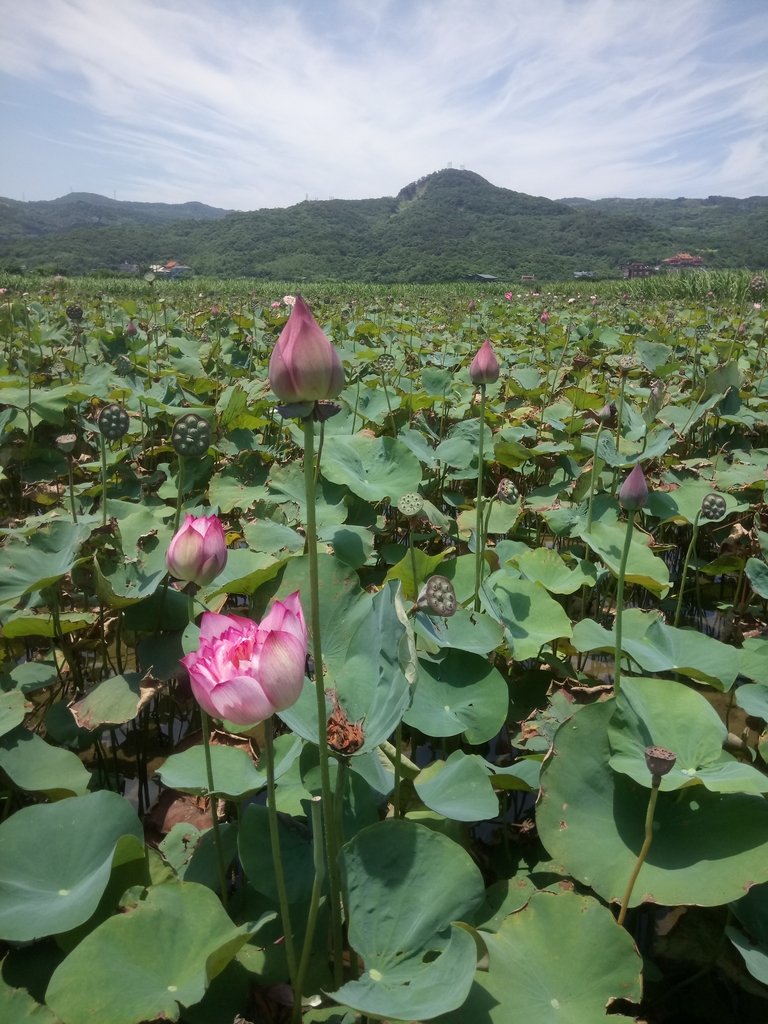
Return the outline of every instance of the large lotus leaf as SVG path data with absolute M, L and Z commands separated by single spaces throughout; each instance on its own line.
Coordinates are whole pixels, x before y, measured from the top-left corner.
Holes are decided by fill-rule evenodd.
M 344 484 L 355 494 L 369 502 L 380 502 L 387 498 L 395 503 L 403 494 L 417 492 L 421 481 L 421 468 L 419 462 L 406 445 L 394 438 L 386 436 L 374 438 L 363 435 L 335 436 L 328 439 L 323 455 L 322 472 L 327 479 L 338 484 Z
M 14 988 L 7 984 L 0 975 L 0 1019 L 15 1024 L 62 1024 L 49 1008 L 39 1003 L 23 988 Z
M 431 654 L 437 654 L 442 648 L 454 649 L 484 655 L 488 654 L 501 644 L 504 634 L 504 628 L 500 622 L 483 612 L 477 612 L 458 606 L 454 614 L 450 617 L 431 616 L 422 610 L 413 617 L 413 626 L 415 634 L 424 642 L 422 647 Z
M 46 1003 L 65 1024 L 83 1024 L 87 1021 L 108 1021 L 112 1024 L 137 1024 L 150 1019 L 178 1020 L 183 1007 L 199 1003 L 212 979 L 224 969 L 250 937 L 248 926 L 234 926 L 213 891 L 195 883 L 180 882 L 151 887 L 146 897 L 124 913 L 108 919 L 82 941 L 54 972 L 46 993 Z
M 753 557 L 748 559 L 745 568 L 746 574 L 753 589 L 758 596 L 764 599 L 768 599 L 768 563 Z
M 257 769 L 248 753 L 240 748 L 214 744 L 210 748 L 214 788 L 216 793 L 236 800 L 257 792 L 267 785 L 266 773 Z M 160 767 L 157 772 L 164 786 L 186 793 L 197 794 L 208 791 L 204 752 L 202 744 L 190 748 L 180 753 L 170 755 Z
M 739 665 L 739 672 L 743 675 L 758 682 L 768 684 L 768 637 L 752 637 L 745 640 L 741 649 L 737 653 Z
M 300 464 L 293 462 L 286 465 L 277 465 L 272 467 L 268 482 L 268 490 L 261 496 L 272 503 L 283 505 L 287 502 L 297 506 L 300 522 L 306 522 L 306 495 L 303 469 Z M 320 484 L 316 489 L 315 511 L 317 529 L 322 530 L 332 525 L 339 525 L 347 519 L 348 508 L 344 499 L 348 494 L 345 488 L 321 477 Z
M 721 749 L 728 732 L 713 707 L 704 697 L 682 684 L 668 680 L 624 677 L 616 702 L 616 711 L 607 730 L 612 753 L 610 764 L 613 769 L 628 775 L 641 785 L 651 787 L 651 776 L 645 761 L 645 747 L 658 746 L 674 752 L 677 759 L 672 769 L 660 780 L 661 791 L 670 791 L 701 783 L 712 792 L 761 794 L 768 791 L 768 778 L 750 765 L 742 763 Z
M 617 927 L 612 913 L 592 897 L 569 892 L 537 892 L 522 909 L 506 917 L 498 931 L 481 933 L 489 955 L 488 971 L 478 972 L 468 998 L 462 1008 L 444 1018 L 446 1024 L 507 1024 L 511 1021 L 529 1021 L 538 1024 L 594 1024 L 606 1020 L 606 1008 L 613 1000 L 622 999 L 637 1003 L 642 997 L 642 960 L 628 932 Z M 615 1020 L 626 1021 L 627 1017 L 619 1016 Z
M 764 719 L 768 723 L 768 681 L 764 682 L 748 683 L 739 686 L 735 691 L 736 703 L 751 716 Z
M 241 527 L 243 535 L 251 551 L 269 555 L 278 556 L 285 552 L 289 554 L 298 554 L 304 550 L 305 538 L 294 529 L 282 523 L 261 519 L 253 522 L 242 523 Z
M 0 692 L 0 738 L 23 723 L 27 709 L 27 704 L 21 690 L 12 690 L 8 692 Z
M 506 681 L 499 671 L 484 657 L 457 649 L 448 649 L 441 661 L 420 663 L 419 678 L 410 707 L 403 718 L 405 722 L 428 736 L 437 737 L 453 736 L 464 732 L 469 743 L 478 744 L 486 742 L 496 735 L 506 719 L 509 699 Z
M 602 560 L 614 575 L 618 574 L 626 533 L 626 522 L 619 521 L 617 509 L 604 500 L 595 502 L 595 513 L 591 528 L 587 532 L 585 517 L 581 519 L 577 534 Z M 665 562 L 650 551 L 650 536 L 634 527 L 629 550 L 625 574 L 626 582 L 643 586 L 659 597 L 664 597 L 670 589 L 669 572 Z
M 606 901 L 620 901 L 643 841 L 649 790 L 611 769 L 607 726 L 616 709 L 614 699 L 585 707 L 561 725 L 555 736 L 553 754 L 543 769 L 541 779 L 542 792 L 536 816 L 540 838 L 559 871 L 568 874 L 594 889 Z M 656 805 L 653 842 L 633 891 L 632 906 L 647 901 L 673 906 L 683 904 L 714 906 L 739 898 L 749 886 L 768 880 L 768 801 L 761 797 L 741 794 L 715 794 L 698 785 L 670 793 L 660 793 Z
M 240 858 L 250 885 L 258 892 L 263 894 L 277 906 L 278 894 L 272 854 L 268 810 L 266 806 L 251 804 L 243 813 L 238 836 L 238 846 Z M 288 899 L 290 903 L 306 901 L 310 897 L 314 877 L 313 844 L 311 832 L 295 818 L 287 815 L 280 815 L 278 822 L 280 849 L 280 859 L 283 865 Z
M 399 583 L 392 581 L 372 597 L 366 596 L 361 603 L 366 610 L 350 638 L 342 659 L 329 659 L 324 680 L 326 689 L 333 690 L 341 708 L 349 722 L 361 723 L 365 740 L 357 753 L 374 749 L 392 734 L 411 702 L 412 684 L 416 675 L 416 661 L 413 634 L 403 605 Z M 317 707 L 306 686 L 301 699 L 292 707 L 279 714 L 282 720 L 303 738 L 317 743 Z
M 53 746 L 36 734 L 29 731 L 22 726 L 18 726 L 0 738 L 0 768 L 19 789 L 29 792 L 44 793 L 51 799 L 55 800 L 74 795 L 82 795 L 87 791 L 91 777 L 80 759 L 71 751 Z
M 740 953 L 750 974 L 762 983 L 768 985 L 768 885 L 763 884 L 750 889 L 748 893 L 737 901 L 731 904 L 731 909 L 742 927 L 728 926 L 726 932 L 730 940 Z
M 664 522 L 669 521 L 692 524 L 700 511 L 703 499 L 709 494 L 715 493 L 726 502 L 726 514 L 734 512 L 743 507 L 732 495 L 717 490 L 705 481 L 687 479 L 671 490 L 662 490 L 654 489 L 649 492 L 647 507 L 648 513 Z M 707 522 L 702 520 L 699 526 L 706 528 Z
M 55 621 L 51 614 L 43 614 L 27 611 L 11 614 L 4 622 L 0 631 L 0 635 L 8 639 L 31 636 L 40 636 L 48 638 L 64 635 L 90 627 L 98 621 L 98 613 L 90 612 L 66 612 L 60 613 Z
M 236 549 L 228 552 L 227 562 L 224 568 L 212 583 L 205 588 L 202 597 L 205 602 L 209 602 L 215 597 L 221 594 L 232 594 L 249 595 L 253 593 L 263 584 L 275 578 L 284 562 L 266 554 L 245 549 Z
M 126 723 L 135 718 L 142 706 L 149 701 L 156 691 L 155 686 L 141 686 L 142 678 L 139 673 L 124 673 L 110 678 L 100 683 L 89 692 L 86 697 L 70 706 L 77 725 L 81 728 L 90 730 L 106 725 L 117 725 Z
M 89 919 L 95 910 L 108 883 L 116 847 L 121 837 L 129 835 L 143 841 L 142 827 L 129 803 L 116 794 L 105 790 L 86 796 L 22 808 L 0 826 L 0 937 L 8 941 L 22 942 L 67 931 Z
M 156 564 L 150 569 L 142 559 L 127 560 L 105 570 L 95 554 L 93 558 L 94 582 L 98 596 L 105 605 L 117 609 L 125 608 L 149 597 L 158 589 L 167 572 L 164 564 Z
M 78 560 L 78 552 L 83 542 L 89 537 L 92 527 L 85 523 L 74 524 L 66 520 L 58 520 L 39 529 L 26 541 L 12 539 L 0 551 L 0 603 L 15 601 L 31 590 L 39 590 L 59 580 L 69 572 Z
M 452 820 L 474 822 L 496 817 L 498 813 L 498 801 L 490 781 L 490 770 L 480 756 L 456 750 L 444 761 L 435 761 L 422 770 L 413 782 L 417 795 L 427 807 Z
M 209 499 L 224 514 L 229 514 L 236 508 L 246 512 L 260 496 L 259 491 L 264 479 L 263 465 L 252 458 L 247 458 L 234 465 L 227 466 L 223 470 L 212 475 L 209 485 Z
M 501 570 L 491 575 L 484 585 L 483 600 L 489 612 L 503 623 L 507 640 L 510 645 L 514 659 L 520 661 L 536 657 L 543 646 L 554 639 L 570 637 L 572 632 L 571 623 L 561 605 L 550 596 L 541 584 L 519 579 L 509 571 Z
M 538 548 L 534 550 L 529 549 L 513 560 L 519 569 L 528 580 L 541 583 L 548 591 L 558 594 L 571 594 L 584 585 L 591 587 L 595 585 L 598 571 L 596 566 L 587 560 L 580 560 L 574 567 L 570 567 L 556 551 L 550 548 Z
M 648 672 L 675 671 L 720 690 L 729 690 L 737 675 L 739 668 L 738 651 L 712 637 L 692 629 L 680 629 L 666 625 L 658 612 L 644 612 L 634 607 L 623 612 L 622 649 L 641 670 Z M 590 619 L 584 619 L 574 627 L 572 644 L 579 652 L 602 650 L 613 652 L 615 648 L 615 633 L 606 629 Z
M 363 959 L 366 969 L 359 979 L 351 981 L 332 994 L 335 1000 L 362 1012 L 406 1020 L 429 1019 L 460 1006 L 468 993 L 476 966 L 476 948 L 472 935 L 452 923 L 470 916 L 482 902 L 484 886 L 480 871 L 460 845 L 421 824 L 402 819 L 393 819 L 368 826 L 342 848 L 341 857 L 348 911 L 350 944 Z

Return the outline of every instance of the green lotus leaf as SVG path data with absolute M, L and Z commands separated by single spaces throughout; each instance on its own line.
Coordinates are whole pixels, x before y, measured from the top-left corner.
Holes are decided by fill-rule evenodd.
M 610 764 L 613 769 L 628 775 L 641 785 L 650 787 L 652 778 L 645 761 L 645 748 L 651 746 L 666 748 L 676 755 L 675 766 L 661 779 L 660 789 L 665 792 L 700 783 L 712 792 L 729 793 L 743 792 L 757 794 L 768 792 L 768 777 L 750 765 L 742 763 L 721 749 L 728 732 L 713 707 L 704 697 L 682 684 L 667 680 L 624 677 L 616 701 L 616 710 L 607 732 L 612 753 Z
M 22 942 L 67 931 L 89 919 L 95 910 L 109 881 L 115 851 L 122 836 L 144 840 L 142 827 L 129 803 L 112 792 L 100 791 L 86 796 L 22 808 L 0 826 L 0 937 L 13 942 Z
M 489 577 L 483 588 L 483 601 L 489 613 L 503 623 L 506 637 L 516 662 L 537 657 L 542 647 L 551 641 L 560 638 L 570 638 L 572 632 L 571 623 L 561 605 L 552 598 L 541 584 L 518 578 L 507 570 L 500 570 Z
M 8 541 L 0 551 L 0 603 L 15 601 L 30 591 L 42 589 L 59 580 L 71 570 L 78 560 L 79 549 L 90 534 L 92 527 L 84 522 L 76 524 L 63 520 L 58 520 L 37 530 L 27 541 L 16 539 Z
M 222 971 L 252 935 L 250 927 L 233 925 L 216 895 L 206 887 L 190 882 L 180 882 L 151 887 L 144 900 L 129 907 L 127 912 L 108 919 L 82 941 L 54 972 L 46 993 L 46 1003 L 64 1024 L 79 1024 L 91 1020 L 109 1020 L 111 1024 L 135 1024 L 160 1018 L 177 1022 L 182 1008 L 200 1002 L 212 980 Z
M 467 1001 L 461 1009 L 444 1017 L 445 1024 L 507 1024 L 511 1021 L 534 1021 L 538 1024 L 594 1024 L 605 1019 L 607 1005 L 618 999 L 639 1003 L 642 993 L 641 978 L 642 960 L 628 932 L 617 927 L 612 913 L 592 897 L 569 892 L 533 894 L 522 909 L 507 916 L 497 931 L 481 933 L 489 958 L 488 971 L 478 971 Z M 617 1016 L 616 1021 L 629 1021 L 626 1016 Z
M 381 502 L 388 498 L 395 503 L 403 494 L 418 491 L 421 480 L 421 468 L 418 460 L 404 444 L 395 438 L 384 436 L 373 438 L 362 435 L 329 437 L 323 456 L 323 475 L 332 482 L 345 485 L 355 494 L 368 501 Z
M 52 801 L 75 795 L 83 795 L 88 789 L 91 777 L 80 759 L 70 751 L 50 744 L 36 734 L 20 725 L 0 737 L 0 768 L 19 789 L 29 792 L 46 794 Z
M 365 970 L 359 979 L 347 983 L 331 994 L 334 999 L 361 1012 L 405 1020 L 428 1020 L 462 1005 L 475 973 L 476 947 L 472 935 L 452 922 L 470 917 L 483 901 L 483 877 L 469 856 L 458 844 L 425 826 L 403 819 L 393 819 L 368 826 L 342 848 L 341 859 L 348 912 L 350 944 L 364 962 Z
M 553 754 L 541 773 L 542 790 L 536 816 L 540 837 L 558 871 L 569 874 L 609 901 L 620 901 L 643 841 L 649 790 L 610 768 L 608 725 L 615 711 L 615 699 L 583 707 L 555 733 Z M 660 794 L 656 805 L 653 841 L 633 891 L 631 906 L 647 901 L 672 906 L 684 904 L 714 906 L 739 898 L 749 886 L 768 880 L 768 802 L 761 796 L 713 793 L 700 785 Z
M 446 761 L 437 760 L 422 770 L 413 781 L 417 794 L 426 806 L 447 818 L 459 821 L 474 822 L 496 817 L 498 813 L 498 801 L 490 782 L 490 770 L 482 758 L 474 754 L 467 754 L 460 750 L 455 750 Z

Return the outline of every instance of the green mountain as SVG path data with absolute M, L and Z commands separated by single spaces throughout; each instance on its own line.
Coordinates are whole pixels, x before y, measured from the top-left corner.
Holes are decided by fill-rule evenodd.
M 577 271 L 590 271 L 599 276 L 618 276 L 624 263 L 635 260 L 657 263 L 681 250 L 703 256 L 706 268 L 768 267 L 768 197 L 658 200 L 653 199 L 551 200 L 496 187 L 472 171 L 445 169 L 405 186 L 395 197 L 364 200 L 305 201 L 291 207 L 235 213 L 194 204 L 173 205 L 124 203 L 79 193 L 48 204 L 0 202 L 0 266 L 75 273 L 116 267 L 124 261 L 144 266 L 172 257 L 192 267 L 197 274 L 283 279 L 446 282 L 484 273 L 510 283 L 529 273 L 540 279 L 568 278 Z M 63 211 L 79 205 L 79 217 L 98 219 L 68 223 Z

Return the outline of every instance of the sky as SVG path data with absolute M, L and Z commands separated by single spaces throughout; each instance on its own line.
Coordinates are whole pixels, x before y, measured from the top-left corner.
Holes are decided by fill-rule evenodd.
M 544 197 L 686 197 L 768 195 L 768 0 L 0 0 L 0 196 L 28 200 L 51 199 L 72 191 L 93 192 L 123 200 L 166 202 L 196 201 L 240 211 L 292 205 L 305 199 L 390 197 L 417 178 L 449 166 L 475 171 L 497 186 Z

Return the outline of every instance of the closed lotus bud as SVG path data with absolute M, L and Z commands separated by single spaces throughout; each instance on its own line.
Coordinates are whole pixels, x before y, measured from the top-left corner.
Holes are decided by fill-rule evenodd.
M 550 318 L 550 314 L 547 310 L 543 310 L 539 317 L 540 322 L 545 325 L 549 322 Z
M 637 463 L 625 480 L 619 492 L 619 502 L 622 508 L 628 511 L 637 511 L 641 509 L 647 504 L 648 494 L 648 487 L 640 463 Z
M 187 514 L 184 522 L 172 539 L 166 555 L 166 567 L 173 577 L 182 581 L 195 583 L 199 586 L 205 586 L 214 580 L 225 567 L 227 559 L 226 542 L 222 525 L 217 516 L 199 517 Z
M 496 357 L 490 341 L 486 339 L 473 359 L 469 370 L 470 378 L 473 384 L 487 384 L 494 383 L 499 379 L 500 365 Z
M 136 323 L 130 318 L 124 329 L 124 333 L 126 336 L 133 337 L 138 333 L 138 329 Z
M 615 424 L 617 416 L 617 408 L 614 402 L 608 402 L 597 412 L 597 418 L 602 425 L 610 426 Z
M 341 392 L 345 382 L 344 369 L 337 351 L 315 320 L 302 296 L 297 296 L 290 315 L 273 350 L 269 364 L 269 382 L 274 392 L 283 402 L 293 404 L 312 402 L 334 398 Z

